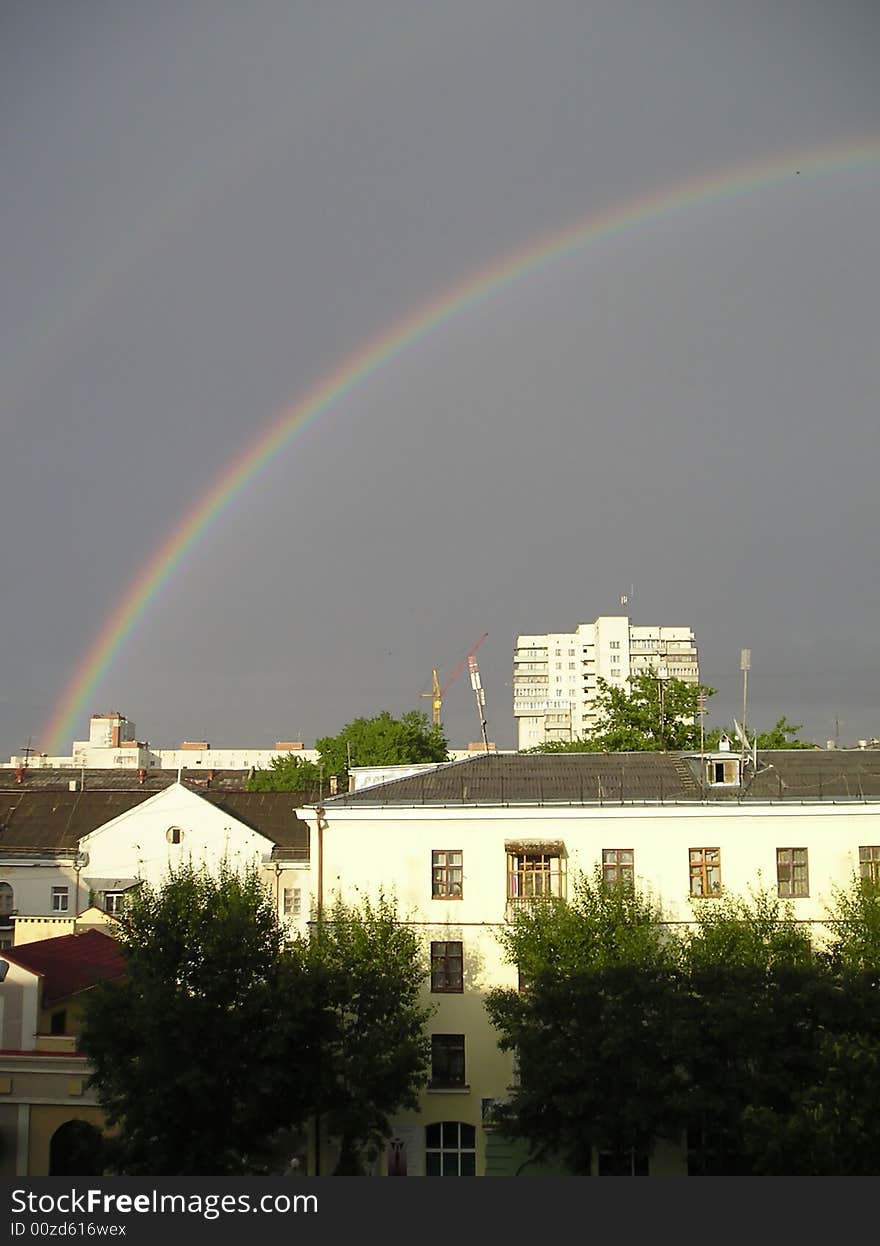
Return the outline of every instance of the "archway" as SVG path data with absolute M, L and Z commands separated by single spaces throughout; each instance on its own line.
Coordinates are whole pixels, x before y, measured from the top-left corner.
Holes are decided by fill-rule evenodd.
M 60 1126 L 53 1135 L 50 1143 L 49 1176 L 101 1176 L 104 1171 L 104 1136 L 95 1125 L 80 1119 L 73 1119 Z

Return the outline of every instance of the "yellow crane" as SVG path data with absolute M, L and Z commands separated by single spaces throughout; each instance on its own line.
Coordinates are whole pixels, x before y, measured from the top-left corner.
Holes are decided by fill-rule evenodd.
M 486 631 L 464 657 L 441 687 L 437 669 L 432 670 L 432 692 L 422 692 L 419 696 L 430 697 L 432 701 L 432 724 L 439 726 L 441 722 L 441 712 L 443 696 L 471 659 L 488 635 Z

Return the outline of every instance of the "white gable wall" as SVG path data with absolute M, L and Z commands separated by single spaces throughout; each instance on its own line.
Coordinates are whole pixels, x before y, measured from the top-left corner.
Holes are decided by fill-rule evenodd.
M 235 871 L 258 865 L 270 857 L 274 846 L 273 842 L 179 784 L 175 784 L 87 835 L 80 842 L 81 850 L 88 855 L 88 863 L 83 870 L 83 879 L 112 878 L 139 878 L 154 886 L 161 886 L 170 869 L 188 863 L 216 874 L 224 861 Z M 179 833 L 179 843 L 174 843 L 175 831 Z

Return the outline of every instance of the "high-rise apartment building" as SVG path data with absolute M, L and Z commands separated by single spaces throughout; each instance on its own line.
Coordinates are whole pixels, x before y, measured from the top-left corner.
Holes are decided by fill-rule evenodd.
M 523 750 L 548 741 L 565 741 L 588 735 L 596 726 L 597 679 L 601 677 L 610 684 L 626 687 L 628 678 L 651 669 L 661 678 L 677 678 L 689 683 L 699 683 L 698 655 L 693 630 L 687 627 L 634 626 L 627 616 L 601 616 L 592 623 L 580 624 L 574 633 L 518 636 L 515 650 L 513 680 L 514 713 L 518 726 L 518 747 Z

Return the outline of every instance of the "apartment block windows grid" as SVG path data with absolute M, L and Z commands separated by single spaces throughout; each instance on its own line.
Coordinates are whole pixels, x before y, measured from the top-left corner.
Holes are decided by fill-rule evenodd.
M 431 991 L 435 993 L 461 993 L 463 989 L 463 943 L 459 941 L 436 941 L 431 943 Z
M 868 846 L 859 846 L 859 872 L 862 879 L 876 885 L 880 885 L 880 845 Z
M 65 886 L 56 886 L 52 888 L 51 896 L 52 904 L 52 912 L 58 913 L 63 912 L 67 912 L 69 907 L 69 888 Z
M 432 898 L 447 899 L 461 899 L 463 894 L 463 854 L 461 850 L 434 850 L 432 854 Z
M 432 1034 L 431 1039 L 432 1046 L 431 1067 L 431 1088 L 463 1088 L 465 1084 L 465 1034 Z
M 630 849 L 605 849 L 602 853 L 603 879 L 607 886 L 633 886 L 634 880 L 634 851 Z
M 721 892 L 721 879 L 720 848 L 690 848 L 689 853 L 690 883 L 690 895 L 694 897 L 718 897 Z
M 777 848 L 777 889 L 779 898 L 804 898 L 809 896 L 808 853 L 807 848 Z
M 445 1121 L 427 1125 L 425 1131 L 426 1153 L 425 1171 L 427 1176 L 474 1176 L 476 1172 L 476 1133 L 475 1126 L 464 1122 Z

